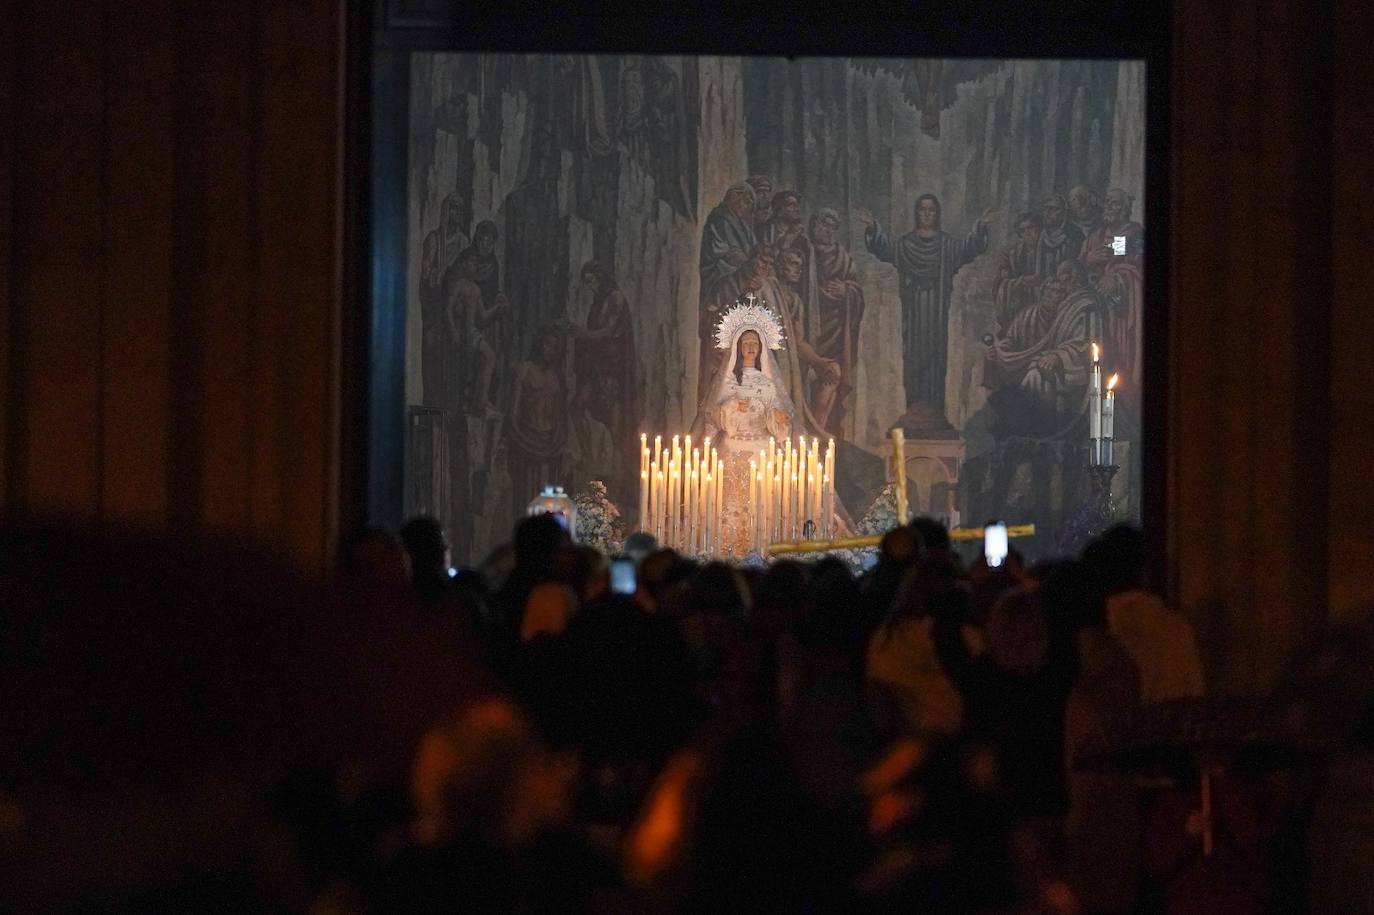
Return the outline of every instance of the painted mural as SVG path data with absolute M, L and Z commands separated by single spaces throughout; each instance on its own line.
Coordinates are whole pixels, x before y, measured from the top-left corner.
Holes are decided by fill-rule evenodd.
M 895 426 L 906 432 L 909 504 L 954 524 L 1035 523 L 1037 535 L 1015 545 L 1031 558 L 1051 555 L 1087 489 L 1089 344 L 1099 342 L 1106 373 L 1119 375 L 1112 493 L 1120 518 L 1138 516 L 1143 290 L 1144 64 L 1136 61 L 1002 61 L 465 54 L 433 53 L 412 55 L 408 149 L 407 400 L 411 406 L 407 511 L 435 513 L 447 522 L 458 558 L 475 561 L 503 540 L 541 485 L 558 482 L 573 492 L 598 479 L 627 516 L 636 512 L 640 434 L 699 431 L 705 387 L 718 370 L 709 337 L 721 311 L 751 292 L 779 311 L 800 363 L 798 427 L 836 440 L 839 511 L 857 520 L 894 476 L 887 436 Z

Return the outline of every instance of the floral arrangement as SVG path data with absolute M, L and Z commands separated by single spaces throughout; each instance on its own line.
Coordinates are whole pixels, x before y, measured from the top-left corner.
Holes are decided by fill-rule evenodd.
M 899 525 L 897 510 L 897 488 L 895 483 L 888 483 L 869 508 L 857 525 L 856 535 L 861 536 L 883 534 Z
M 578 542 L 596 547 L 608 555 L 615 555 L 623 550 L 625 535 L 625 525 L 618 507 L 609 500 L 607 489 L 603 481 L 589 481 L 587 489 L 576 493 L 573 497 L 576 508 L 576 530 Z

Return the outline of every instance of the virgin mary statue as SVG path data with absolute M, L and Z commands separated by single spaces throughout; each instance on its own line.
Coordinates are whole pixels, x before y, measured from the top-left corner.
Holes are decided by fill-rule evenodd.
M 752 514 L 749 502 L 749 459 L 767 448 L 769 437 L 785 441 L 792 433 L 794 409 L 774 352 L 783 348 L 783 331 L 777 316 L 768 308 L 752 302 L 733 306 L 721 317 L 716 330 L 716 347 L 728 352 L 707 403 L 705 431 L 717 445 L 721 457 L 722 513 L 719 546 L 722 553 L 741 556 L 750 551 Z

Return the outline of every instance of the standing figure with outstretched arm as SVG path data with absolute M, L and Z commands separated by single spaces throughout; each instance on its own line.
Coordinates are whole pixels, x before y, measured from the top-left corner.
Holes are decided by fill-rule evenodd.
M 903 320 L 902 325 L 905 391 L 908 408 L 924 403 L 935 415 L 943 418 L 945 405 L 945 379 L 948 357 L 948 331 L 954 274 L 988 248 L 988 228 L 995 211 L 987 209 L 967 237 L 959 238 L 942 231 L 940 201 L 932 194 L 922 194 L 914 204 L 915 230 L 895 239 L 867 209 L 859 208 L 855 214 L 866 227 L 865 242 L 867 249 L 880 260 L 894 265 L 899 272 Z

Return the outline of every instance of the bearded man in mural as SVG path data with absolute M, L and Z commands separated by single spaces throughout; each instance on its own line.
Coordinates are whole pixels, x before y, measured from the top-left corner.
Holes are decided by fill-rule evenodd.
M 1031 437 L 1050 437 L 1066 431 L 1084 410 L 1091 363 L 1090 344 L 1100 334 L 1102 301 L 1089 283 L 1082 263 L 1071 259 L 1061 263 L 1053 276 L 1042 286 L 1040 300 L 1018 312 L 1004 329 L 987 340 L 983 385 L 991 390 L 989 401 L 1000 416 L 999 431 Z
M 894 240 L 867 208 L 857 208 L 856 217 L 866 225 L 865 244 L 878 259 L 896 266 L 900 279 L 900 297 L 903 308 L 903 343 L 904 385 L 908 412 L 895 423 L 916 434 L 951 429 L 945 415 L 945 381 L 948 359 L 948 332 L 954 276 L 959 269 L 987 250 L 989 225 L 996 211 L 987 209 L 966 237 L 959 238 L 945 232 L 941 226 L 941 205 L 935 194 L 921 194 L 914 206 L 916 229 Z
M 1003 251 L 994 288 L 994 298 L 999 322 L 1003 327 L 1023 308 L 1036 302 L 1040 287 L 1046 278 L 1038 272 L 1038 256 L 1042 222 L 1040 215 L 1033 211 L 1024 211 L 1018 215 L 1015 224 L 1017 241 Z
M 748 178 L 746 182 L 755 191 L 755 211 L 754 224 L 756 237 L 762 239 L 772 218 L 771 202 L 774 191 L 774 180 L 768 175 L 756 175 Z
M 800 324 L 808 338 L 814 336 L 815 328 L 813 309 L 815 297 L 815 283 L 812 246 L 803 217 L 801 195 L 794 190 L 784 189 L 775 193 L 770 204 L 773 217 L 758 242 L 769 245 L 778 257 L 785 251 L 794 250 L 802 256 L 801 279 L 793 285 L 801 301 Z
M 811 386 L 812 411 L 821 427 L 833 437 L 842 437 L 846 400 L 854 388 L 860 327 L 865 309 L 865 299 L 852 254 L 836 238 L 841 225 L 838 213 L 834 209 L 822 208 L 813 213 L 809 223 L 816 291 L 815 303 L 817 332 L 810 345 L 826 363 L 826 369 L 818 374 Z M 785 265 L 784 276 L 791 271 Z
M 1085 239 L 1093 234 L 1101 224 L 1102 204 L 1099 193 L 1086 185 L 1077 185 L 1070 189 L 1067 195 L 1070 222 L 1078 229 Z
M 1041 218 L 1042 224 L 1037 260 L 1037 272 L 1044 277 L 1054 275 L 1060 263 L 1066 259 L 1073 258 L 1082 250 L 1083 236 L 1079 229 L 1068 221 L 1068 203 L 1063 195 L 1055 193 L 1046 196 L 1041 203 Z
M 814 400 L 808 399 L 818 384 L 829 389 L 833 404 L 833 394 L 840 378 L 840 366 L 836 361 L 820 353 L 809 339 L 804 323 L 805 305 L 797 290 L 800 286 L 804 269 L 802 252 L 796 248 L 785 249 L 775 256 L 769 246 L 761 244 L 757 257 L 765 273 L 760 285 L 760 295 L 780 318 L 790 346 L 778 352 L 778 360 L 789 395 L 796 407 L 798 432 L 817 436 L 824 432 L 824 426 L 814 408 Z

